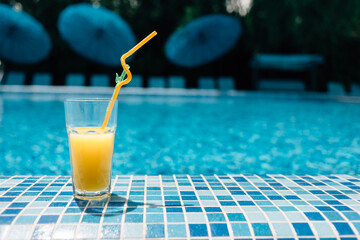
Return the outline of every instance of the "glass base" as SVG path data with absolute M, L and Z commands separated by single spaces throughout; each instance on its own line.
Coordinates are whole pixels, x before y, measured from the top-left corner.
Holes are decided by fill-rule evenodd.
M 102 199 L 106 198 L 110 196 L 110 188 L 100 191 L 82 191 L 74 189 L 73 194 L 74 192 L 74 198 L 80 199 L 83 200 L 95 200 Z

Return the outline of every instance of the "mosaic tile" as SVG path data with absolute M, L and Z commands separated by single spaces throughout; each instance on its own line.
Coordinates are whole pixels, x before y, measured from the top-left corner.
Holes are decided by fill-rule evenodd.
M 103 239 L 119 239 L 120 237 L 121 230 L 121 226 L 119 225 L 102 225 L 100 232 L 100 238 Z
M 58 225 L 55 229 L 53 234 L 52 237 L 54 239 L 70 239 L 75 238 L 76 226 L 77 225 Z
M 285 222 L 275 222 L 277 223 L 272 223 L 272 225 L 274 229 L 277 236 L 294 236 L 295 234 L 292 229 L 289 223 Z
M 206 237 L 208 236 L 208 232 L 206 224 L 189 224 L 190 234 L 191 237 Z
M 211 235 L 214 237 L 224 237 L 229 236 L 229 232 L 228 229 L 227 224 L 217 223 L 212 223 L 211 225 L 210 223 L 210 227 Z
M 241 239 L 274 239 L 273 234 L 277 239 L 286 240 L 294 239 L 303 240 L 358 239 L 360 228 L 360 180 L 357 176 L 337 175 L 328 176 L 240 175 L 218 176 L 179 175 L 173 176 L 117 176 L 113 180 L 113 193 L 108 201 L 74 201 L 69 176 L 28 176 L 0 177 L 0 237 L 7 239 L 36 239 L 40 238 L 59 239 L 65 238 L 90 239 L 100 237 L 100 239 L 139 238 L 160 239 L 166 236 L 173 239 L 185 239 L 189 237 L 203 239 L 227 239 L 232 236 Z M 125 199 L 129 194 L 131 199 Z
M 246 223 L 231 223 L 233 233 L 235 237 L 246 236 L 251 236 L 250 229 L 249 230 L 249 225 Z
M 36 226 L 32 234 L 32 239 L 51 239 L 52 235 L 55 225 L 38 225 L 40 226 Z
M 146 217 L 146 222 L 149 223 L 163 223 L 164 221 L 164 216 L 161 214 L 147 214 Z
M 85 224 L 87 225 L 79 225 L 77 231 L 76 235 L 76 239 L 96 239 L 98 234 L 99 226 L 95 224 L 90 224 L 92 225 Z
M 7 239 L 18 240 L 20 240 L 29 239 L 32 235 L 33 226 L 29 225 L 24 226 L 18 225 L 17 226 L 13 226 L 12 228 L 8 230 L 7 234 L 5 235 L 6 232 L 3 232 L 1 239 L 6 236 Z
M 19 216 L 16 221 L 15 224 L 23 224 L 21 225 L 25 224 L 29 225 L 32 224 L 30 225 L 34 224 L 34 223 L 38 217 L 39 216 Z
M 144 224 L 124 224 L 123 231 L 123 237 L 126 238 L 135 238 L 139 239 L 143 237 L 143 232 Z
M 167 221 L 170 222 L 177 223 L 175 222 L 180 223 L 181 223 L 185 222 L 184 215 L 182 214 L 177 214 L 171 213 L 173 214 L 167 214 Z
M 161 238 L 165 237 L 164 224 L 147 224 L 146 227 L 146 238 Z
M 78 223 L 80 219 L 81 215 L 63 215 L 61 221 L 61 223 Z

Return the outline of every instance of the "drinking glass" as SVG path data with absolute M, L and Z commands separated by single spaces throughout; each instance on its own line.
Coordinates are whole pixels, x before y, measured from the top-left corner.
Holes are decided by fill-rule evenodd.
M 68 135 L 73 189 L 74 197 L 85 200 L 94 199 L 100 199 L 109 196 L 110 192 L 111 183 L 112 161 L 114 145 L 114 139 L 117 122 L 117 115 L 118 103 L 116 100 L 102 99 L 65 99 L 65 109 L 66 127 Z M 108 122 L 105 128 L 102 127 L 108 107 L 112 101 L 114 105 Z

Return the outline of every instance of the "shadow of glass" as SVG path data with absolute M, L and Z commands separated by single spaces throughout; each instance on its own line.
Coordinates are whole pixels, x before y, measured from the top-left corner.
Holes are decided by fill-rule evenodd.
M 193 206 L 192 204 L 186 205 L 170 205 L 170 206 L 151 204 L 153 203 L 136 202 L 121 196 L 115 194 L 111 194 L 111 196 L 107 198 L 98 200 L 85 200 L 75 199 L 75 202 L 79 208 L 83 211 L 86 206 L 85 213 L 92 215 L 96 215 L 98 216 L 103 213 L 105 207 L 107 204 L 106 214 L 119 215 L 124 214 L 124 210 L 125 202 L 127 203 L 126 213 L 134 211 L 140 206 L 151 208 L 167 208 L 187 206 Z

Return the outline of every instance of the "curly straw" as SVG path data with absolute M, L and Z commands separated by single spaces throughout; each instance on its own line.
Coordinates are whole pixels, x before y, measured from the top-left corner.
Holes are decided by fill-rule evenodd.
M 132 75 L 129 69 L 126 64 L 125 59 L 131 55 L 146 43 L 156 35 L 157 35 L 157 31 L 154 31 L 150 34 L 135 46 L 130 50 L 126 53 L 122 55 L 120 60 L 123 68 L 127 75 L 127 77 L 125 80 L 120 82 L 116 84 L 110 103 L 107 110 L 105 118 L 103 124 L 101 128 L 104 129 L 106 128 L 107 124 L 111 114 L 114 103 L 114 102 L 117 98 L 119 92 L 122 86 L 127 84 L 131 81 L 132 77 Z

